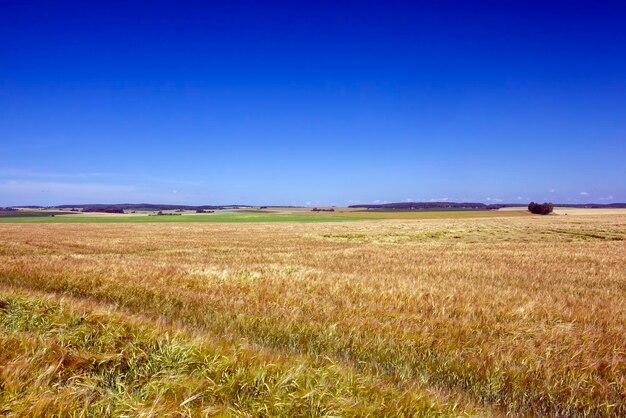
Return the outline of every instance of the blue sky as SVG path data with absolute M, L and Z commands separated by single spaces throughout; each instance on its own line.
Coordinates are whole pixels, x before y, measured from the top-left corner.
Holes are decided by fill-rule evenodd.
M 0 205 L 138 202 L 204 204 L 344 205 L 358 202 L 439 200 L 526 203 L 530 201 L 579 202 L 626 202 L 626 3 L 615 1 L 468 1 L 409 2 L 335 1 L 305 2 L 224 1 L 218 2 L 70 2 L 4 1 L 0 3 Z

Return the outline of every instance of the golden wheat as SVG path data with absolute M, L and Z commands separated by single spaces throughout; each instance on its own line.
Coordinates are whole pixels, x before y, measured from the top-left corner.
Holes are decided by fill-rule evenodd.
M 626 416 L 626 215 L 603 216 L 539 216 L 459 219 L 389 220 L 323 224 L 5 224 L 0 226 L 0 410 L 5 415 L 95 414 L 292 416 L 297 415 L 385 416 L 526 415 Z

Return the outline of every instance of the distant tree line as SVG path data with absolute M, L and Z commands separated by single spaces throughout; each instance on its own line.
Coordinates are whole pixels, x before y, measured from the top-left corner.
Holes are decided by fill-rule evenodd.
M 533 202 L 529 202 L 528 209 L 531 213 L 535 214 L 546 215 L 550 214 L 553 210 L 554 207 L 552 203 L 546 202 L 542 204 L 537 203 Z
M 83 209 L 83 212 L 89 212 L 110 213 L 119 213 L 123 214 L 125 210 L 119 207 L 112 206 L 108 207 L 104 206 L 105 207 L 88 207 Z
M 155 214 L 151 214 L 148 216 L 179 216 L 182 214 L 180 213 L 165 213 L 161 211 L 159 211 Z
M 378 209 L 407 210 L 434 209 L 483 209 L 481 210 L 496 209 L 502 206 L 500 205 L 488 205 L 483 203 L 471 202 L 462 203 L 452 202 L 398 202 L 396 203 L 374 204 L 368 204 L 352 205 L 348 207 L 353 208 Z
M 319 208 L 316 207 L 311 210 L 313 212 L 333 212 L 336 210 L 333 208 L 327 208 L 329 209 Z
M 58 209 L 83 208 L 84 211 L 102 211 L 103 208 L 116 208 L 124 210 L 143 210 L 147 211 L 170 210 L 195 210 L 199 209 L 210 210 L 214 210 L 234 208 L 241 208 L 250 207 L 252 206 L 240 205 L 222 205 L 218 206 L 212 205 L 202 205 L 196 206 L 186 205 L 156 204 L 141 203 L 137 204 L 82 204 L 60 205 L 52 207 Z
M 490 210 L 511 207 L 518 207 L 523 205 L 519 203 L 506 203 L 488 204 L 473 202 L 458 203 L 456 202 L 398 202 L 396 203 L 374 204 L 361 204 L 348 206 L 351 208 L 375 209 L 398 210 L 442 209 L 463 209 Z M 556 203 L 552 206 L 562 206 L 580 208 L 626 208 L 626 203 L 614 203 L 604 204 L 592 203 L 580 204 Z

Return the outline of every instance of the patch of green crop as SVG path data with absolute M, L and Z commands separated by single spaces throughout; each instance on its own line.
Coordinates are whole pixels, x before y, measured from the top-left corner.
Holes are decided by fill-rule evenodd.
M 75 215 L 71 212 L 55 211 L 24 211 L 20 210 L 10 211 L 6 211 L 2 210 L 4 211 L 0 211 L 0 218 L 14 218 L 37 217 L 52 217 L 56 216 Z
M 368 236 L 365 234 L 322 234 L 321 236 L 325 238 L 332 238 L 350 240 L 363 240 L 367 239 Z

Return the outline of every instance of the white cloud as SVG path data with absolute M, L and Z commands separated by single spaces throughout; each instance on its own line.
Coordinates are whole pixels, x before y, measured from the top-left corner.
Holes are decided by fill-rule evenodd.
M 587 196 L 590 194 L 587 192 L 583 191 L 579 193 L 581 196 Z
M 518 196 L 517 195 L 516 200 L 522 200 L 523 199 L 522 196 Z
M 502 202 L 503 200 L 504 199 L 497 198 L 487 197 L 486 199 L 487 201 L 498 202 Z
M 554 189 L 550 189 L 549 191 L 550 193 L 554 193 L 557 191 Z
M 601 197 L 600 196 L 599 200 L 607 201 L 608 200 L 613 200 L 614 198 L 614 196 L 612 195 L 607 195 L 609 196 Z

